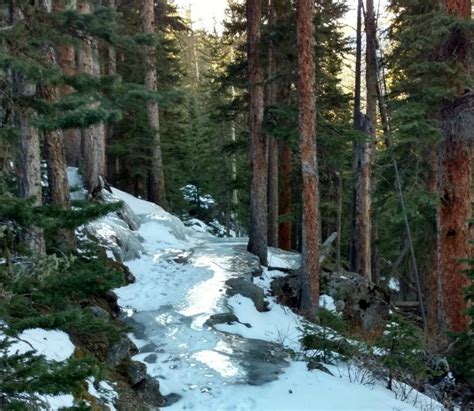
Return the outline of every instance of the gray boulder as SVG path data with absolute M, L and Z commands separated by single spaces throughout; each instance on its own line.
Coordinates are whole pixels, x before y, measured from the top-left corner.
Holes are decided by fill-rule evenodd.
M 135 391 L 139 398 L 151 408 L 149 409 L 156 409 L 161 406 L 165 405 L 165 399 L 162 395 L 160 391 L 160 387 L 159 382 L 155 379 L 148 377 L 143 381 L 135 387 Z
M 110 316 L 109 312 L 102 308 L 97 306 L 88 306 L 86 309 L 91 312 L 94 316 L 94 317 L 104 319 L 108 319 L 111 317 Z
M 123 335 L 118 342 L 111 346 L 108 352 L 107 357 L 107 363 L 110 365 L 115 367 L 118 366 L 127 358 L 138 353 L 137 347 L 131 342 L 127 336 Z
M 351 322 L 359 325 L 365 332 L 369 333 L 377 330 L 381 328 L 389 317 L 390 305 L 390 297 L 384 290 L 373 283 L 368 281 L 362 276 L 356 273 L 345 272 L 341 273 L 322 273 L 323 290 L 337 301 L 339 308 L 342 308 L 343 316 Z
M 260 276 L 263 271 L 258 257 L 246 251 L 246 247 L 235 247 L 240 251 L 231 259 L 231 271 L 237 273 L 241 277 L 251 282 L 254 277 Z
M 140 383 L 144 381 L 147 377 L 147 370 L 146 365 L 140 362 L 134 361 L 132 361 L 128 364 L 127 369 L 127 375 L 129 379 L 132 386 L 135 386 Z
M 126 222 L 121 219 L 118 215 L 114 213 L 90 223 L 85 226 L 85 233 L 96 239 L 98 243 L 106 249 L 111 251 L 118 261 L 128 261 L 138 258 L 144 251 L 142 244 L 143 239 L 138 234 L 131 230 Z
M 266 310 L 266 304 L 264 298 L 264 290 L 253 283 L 249 281 L 244 278 L 233 278 L 226 281 L 226 285 L 228 286 L 227 293 L 230 297 L 234 295 L 239 294 L 252 300 L 257 310 L 261 312 Z
M 205 323 L 204 325 L 212 327 L 218 324 L 228 324 L 236 322 L 238 323 L 239 321 L 238 317 L 235 314 L 231 313 L 218 313 L 220 314 L 215 314 L 211 316 L 210 317 Z

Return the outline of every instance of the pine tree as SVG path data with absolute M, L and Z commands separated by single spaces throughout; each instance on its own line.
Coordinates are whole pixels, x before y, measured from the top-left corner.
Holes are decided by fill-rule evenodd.
M 445 326 L 448 330 L 458 332 L 466 330 L 469 322 L 464 312 L 466 307 L 461 290 L 469 284 L 465 272 L 466 268 L 465 259 L 471 257 L 472 249 L 470 242 L 469 222 L 472 215 L 471 193 L 472 165 L 472 132 L 463 122 L 463 116 L 473 114 L 468 112 L 472 106 L 472 93 L 464 96 L 463 78 L 470 77 L 471 42 L 468 32 L 460 26 L 462 22 L 471 18 L 471 0 L 444 0 L 443 5 L 447 13 L 459 20 L 450 29 L 448 37 L 440 47 L 440 58 L 447 60 L 454 59 L 462 68 L 456 87 L 457 98 L 442 104 L 441 117 L 443 132 L 443 140 L 438 149 L 439 164 L 438 169 L 438 190 L 440 197 L 437 213 L 438 233 L 438 255 L 437 268 L 440 278 L 440 289 L 442 311 L 445 318 Z
M 166 198 L 164 174 L 161 147 L 161 142 L 159 124 L 159 110 L 157 102 L 148 102 L 147 107 L 148 119 L 150 126 L 154 134 L 152 150 L 152 157 L 150 175 L 150 185 L 149 198 L 166 209 L 168 207 Z M 157 91 L 157 79 L 155 55 L 154 46 L 145 46 L 146 60 L 145 85 L 148 90 L 155 92 Z M 145 0 L 143 3 L 143 24 L 145 34 L 151 35 L 155 35 L 155 13 L 153 0 Z
M 105 178 L 106 169 L 105 138 L 105 130 L 103 122 L 98 122 L 82 129 L 82 155 L 84 162 L 84 179 L 87 189 L 92 193 L 102 186 L 101 179 Z M 96 77 L 100 77 L 100 69 L 98 45 L 97 39 L 90 35 L 84 34 L 83 43 L 78 54 L 78 72 L 87 74 Z M 79 3 L 78 8 L 79 13 L 87 16 L 92 13 L 93 7 L 90 1 L 85 0 Z M 89 107 L 93 110 L 96 105 L 92 103 Z
M 313 24 L 314 4 L 312 0 L 298 0 L 297 7 L 298 76 L 299 100 L 299 119 L 300 141 L 301 171 L 303 179 L 303 220 L 302 227 L 303 233 L 301 279 L 301 297 L 300 308 L 306 317 L 312 319 L 316 316 L 319 308 L 319 264 L 320 230 L 319 199 L 318 176 L 316 148 L 316 141 L 315 114 L 316 106 L 314 86 L 315 79 L 314 74 L 314 28 Z
M 278 212 L 279 214 L 278 177 L 279 166 L 278 161 L 278 141 L 272 136 L 268 134 L 268 187 L 267 191 L 268 199 L 267 201 L 268 205 L 268 245 L 274 247 L 278 247 Z M 277 81 L 275 77 L 276 73 L 275 67 L 276 61 L 275 40 L 271 37 L 273 33 L 273 26 L 276 21 L 276 12 L 274 2 L 269 0 L 267 7 L 268 23 L 270 34 L 267 61 L 267 71 L 266 94 L 265 104 L 267 108 L 275 105 L 277 96 Z
M 31 123 L 35 117 L 35 113 L 31 108 L 25 107 L 17 106 L 13 108 L 14 127 L 18 130 L 17 152 L 17 156 L 15 164 L 18 189 L 18 196 L 23 199 L 33 199 L 33 206 L 41 206 L 42 202 L 41 171 L 40 148 L 40 137 L 39 130 Z M 17 99 L 24 99 L 31 98 L 36 92 L 36 85 L 28 80 L 24 73 L 13 68 L 10 70 L 11 82 L 11 95 Z M 43 230 L 35 226 L 26 228 L 23 240 L 26 246 L 34 253 L 45 254 L 45 243 Z M 10 16 L 10 22 L 13 24 L 24 24 L 25 17 L 14 4 L 9 10 Z
M 252 169 L 250 198 L 251 202 L 251 215 L 248 251 L 258 256 L 263 265 L 267 266 L 267 205 L 268 149 L 267 141 L 262 129 L 264 112 L 263 69 L 260 56 L 261 26 L 262 13 L 260 0 L 247 0 L 247 32 L 249 76 L 249 117 L 250 147 L 251 169 Z

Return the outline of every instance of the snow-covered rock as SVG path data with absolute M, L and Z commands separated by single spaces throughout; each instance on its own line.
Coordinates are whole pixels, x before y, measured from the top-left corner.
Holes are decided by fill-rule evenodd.
M 277 248 L 269 247 L 268 250 L 268 261 L 269 267 L 276 269 L 297 270 L 301 265 L 301 254 L 294 252 L 285 251 Z
M 116 260 L 124 262 L 138 258 L 145 250 L 142 245 L 143 239 L 135 232 L 130 230 L 129 226 L 114 212 L 104 217 L 88 224 L 84 228 L 84 232 L 95 238 L 99 244 L 103 246 L 107 250 L 111 251 Z

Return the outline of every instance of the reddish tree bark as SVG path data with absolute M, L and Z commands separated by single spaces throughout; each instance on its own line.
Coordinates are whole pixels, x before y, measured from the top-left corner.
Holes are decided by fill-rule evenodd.
M 438 254 L 437 275 L 440 287 L 439 294 L 441 302 L 442 320 L 441 329 L 457 332 L 464 331 L 469 326 L 469 321 L 465 313 L 466 305 L 463 294 L 463 290 L 470 282 L 465 274 L 467 264 L 462 260 L 472 256 L 472 248 L 470 244 L 469 221 L 472 215 L 470 196 L 472 172 L 472 148 L 469 140 L 472 136 L 472 131 L 463 130 L 461 118 L 456 119 L 456 115 L 464 110 L 470 97 L 462 97 L 462 87 L 458 87 L 458 98 L 453 102 L 448 103 L 441 109 L 444 134 L 444 138 L 438 149 L 438 190 L 440 198 L 437 215 L 438 231 Z M 463 64 L 466 74 L 470 68 L 470 41 L 465 33 L 452 33 L 448 46 L 456 49 L 455 55 L 451 53 L 445 53 Z M 444 0 L 443 4 L 448 13 L 461 19 L 471 19 L 471 0 Z
M 263 70 L 259 53 L 261 34 L 261 0 L 247 0 L 247 22 L 249 81 L 249 108 L 250 154 L 252 174 L 251 179 L 251 215 L 248 251 L 258 256 L 263 265 L 268 265 L 267 258 L 267 203 L 268 147 L 266 138 L 262 132 L 263 116 L 264 109 Z
M 268 203 L 268 245 L 274 247 L 278 247 L 278 236 L 279 232 L 278 221 L 279 208 L 278 203 L 279 198 L 278 185 L 279 178 L 278 173 L 279 169 L 278 164 L 278 142 L 273 136 L 269 135 L 268 138 Z M 276 53 L 274 41 L 270 38 L 268 53 L 267 82 L 266 99 L 266 107 L 271 107 L 276 103 L 277 85 L 277 81 L 275 78 L 275 67 L 276 63 L 275 54 Z M 276 13 L 273 0 L 269 0 L 268 5 L 268 19 L 271 31 L 276 19 Z
M 292 165 L 292 153 L 290 147 L 284 141 L 280 141 L 278 145 L 279 155 L 279 215 L 282 220 L 279 224 L 278 245 L 281 249 L 290 251 L 292 248 L 292 225 L 290 218 L 292 211 L 292 189 L 291 185 Z
M 90 193 L 94 191 L 101 185 L 100 179 L 105 176 L 106 172 L 105 145 L 105 128 L 103 123 L 98 123 L 82 129 L 82 158 L 84 161 L 84 176 L 85 184 Z M 98 77 L 100 76 L 100 71 L 98 47 L 97 40 L 88 35 L 84 35 L 82 47 L 79 51 L 78 66 L 78 70 L 83 73 Z M 78 5 L 78 9 L 81 14 L 89 14 L 92 10 L 90 1 L 86 0 Z
M 64 142 L 66 165 L 73 167 L 79 167 L 81 160 L 81 131 L 78 129 L 67 129 L 62 132 Z M 76 74 L 75 48 L 70 45 L 59 45 L 56 49 L 58 64 L 65 75 L 71 77 Z M 72 10 L 76 8 L 75 2 L 70 2 L 67 8 L 62 0 L 55 0 L 53 3 L 53 11 L 63 11 L 68 8 Z M 72 87 L 63 85 L 59 89 L 60 96 L 65 96 L 73 91 Z
M 22 199 L 30 199 L 33 206 L 42 206 L 41 165 L 40 138 L 38 129 L 32 126 L 31 122 L 34 121 L 36 113 L 28 108 L 23 109 L 17 109 L 13 111 L 13 121 L 15 126 L 18 130 L 18 136 L 16 141 L 17 149 L 17 156 L 15 162 L 15 166 L 16 182 L 18 190 L 18 197 Z M 25 248 L 36 254 L 46 254 L 46 248 L 43 228 L 35 226 L 26 227 L 21 234 L 21 241 Z M 27 78 L 22 74 L 16 71 L 11 71 L 12 89 L 13 96 L 17 97 L 30 97 L 34 96 L 37 90 L 35 85 L 29 82 Z M 18 5 L 12 4 L 8 9 L 9 19 L 12 24 L 17 22 L 15 20 L 23 19 L 23 15 L 19 10 Z
M 303 215 L 302 238 L 301 297 L 300 306 L 303 315 L 309 319 L 315 319 L 319 308 L 319 265 L 320 243 L 320 225 L 318 179 L 316 148 L 315 99 L 314 84 L 315 80 L 314 51 L 314 28 L 313 24 L 314 0 L 297 0 L 297 34 L 298 58 L 299 119 L 301 168 L 303 180 Z

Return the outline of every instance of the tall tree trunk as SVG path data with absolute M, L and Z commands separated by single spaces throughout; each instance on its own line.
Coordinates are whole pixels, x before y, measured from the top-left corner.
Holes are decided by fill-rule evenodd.
M 48 185 L 52 203 L 57 205 L 61 208 L 67 210 L 71 209 L 69 185 L 67 175 L 63 132 L 60 130 L 53 130 L 44 132 L 44 137 L 48 176 Z M 57 244 L 63 249 L 72 249 L 75 245 L 75 240 L 74 231 L 61 228 L 58 232 L 58 239 Z M 54 86 L 40 86 L 40 92 L 43 99 L 52 103 L 59 101 L 59 89 Z M 46 56 L 53 67 L 58 67 L 58 58 L 56 50 L 50 46 L 46 46 L 45 49 Z M 49 0 L 42 0 L 39 7 L 45 12 L 50 14 L 53 10 L 53 6 Z
M 293 166 L 292 162 L 293 158 L 292 150 L 287 142 L 283 140 L 278 140 L 278 177 L 279 193 L 278 200 L 279 214 L 278 237 L 278 247 L 289 251 L 293 249 L 293 240 L 298 236 L 293 236 L 293 206 L 292 202 L 293 194 L 292 180 Z M 279 78 L 277 84 L 277 96 L 276 98 L 278 102 L 288 102 L 289 98 L 290 90 L 292 86 L 290 76 L 283 78 Z M 274 0 L 274 6 L 276 10 L 278 24 L 284 23 L 290 16 L 289 4 L 283 0 Z M 275 46 L 276 58 L 276 72 L 283 72 L 287 63 L 285 53 L 279 53 L 279 49 Z
M 248 251 L 258 256 L 262 264 L 267 266 L 267 203 L 268 147 L 266 139 L 262 131 L 264 109 L 263 70 L 260 55 L 261 25 L 261 0 L 247 0 L 247 25 L 248 47 L 249 82 L 249 118 L 250 140 L 250 155 L 252 172 L 250 202 L 251 200 L 251 215 Z
M 29 120 L 34 119 L 34 113 L 29 110 L 22 112 L 15 112 L 14 116 L 15 126 L 19 129 L 19 133 L 17 147 L 16 170 L 16 174 L 18 189 L 18 196 L 23 199 L 33 199 L 33 206 L 41 206 L 42 202 L 41 171 L 40 146 L 40 140 L 38 130 L 30 125 Z M 35 226 L 27 228 L 22 241 L 28 249 L 37 254 L 46 254 L 45 242 L 43 229 Z M 14 74 L 14 94 L 30 95 L 34 92 L 35 86 L 25 84 L 24 80 L 18 75 Z
M 279 231 L 278 220 L 279 207 L 278 202 L 279 198 L 278 187 L 278 173 L 279 169 L 278 162 L 278 142 L 273 136 L 269 135 L 268 138 L 268 202 L 268 245 L 274 247 L 278 247 L 278 235 Z M 273 106 L 276 102 L 276 98 L 277 86 L 275 76 L 275 46 L 274 41 L 271 37 L 268 52 L 267 84 L 266 103 L 267 107 Z M 268 5 L 269 24 L 271 32 L 275 21 L 275 8 L 272 0 L 269 0 Z
M 314 6 L 314 0 L 297 0 L 297 34 L 298 58 L 299 119 L 301 168 L 303 180 L 303 215 L 302 238 L 301 297 L 300 306 L 302 313 L 309 319 L 316 319 L 319 307 L 319 265 L 320 243 L 320 225 L 318 179 L 316 147 L 315 100 L 315 94 L 314 85 L 315 81 L 314 50 L 314 28 L 313 24 Z
M 292 167 L 292 154 L 291 149 L 285 141 L 278 141 L 279 159 L 279 202 L 279 215 L 280 219 L 279 226 L 278 244 L 279 248 L 289 251 L 292 249 L 292 224 L 290 219 L 292 211 L 292 189 L 291 185 Z
M 66 165 L 73 167 L 79 167 L 81 162 L 81 130 L 77 129 L 67 129 L 63 131 L 63 136 L 65 151 Z M 65 75 L 71 77 L 75 75 L 77 70 L 76 65 L 75 48 L 70 45 L 61 45 L 56 48 L 58 63 L 60 67 Z M 70 0 L 67 2 L 59 0 L 53 0 L 53 11 L 75 10 L 77 7 L 77 0 Z M 59 90 L 61 97 L 71 93 L 73 89 L 69 86 L 62 85 Z
M 350 250 L 350 263 L 352 272 L 357 271 L 359 257 L 358 238 L 358 232 L 357 219 L 360 211 L 359 207 L 360 201 L 360 180 L 361 172 L 360 168 L 361 158 L 362 143 L 358 141 L 353 141 L 352 148 L 352 210 L 351 227 Z M 362 0 L 358 0 L 357 13 L 356 42 L 355 82 L 354 102 L 353 125 L 355 130 L 361 131 L 362 124 L 361 111 L 361 90 L 362 64 Z
M 430 254 L 427 259 L 424 269 L 425 276 L 426 278 L 424 282 L 427 304 L 427 332 L 432 336 L 438 335 L 439 330 L 439 326 L 442 322 L 440 317 L 441 313 L 441 289 L 440 278 L 438 270 L 438 235 L 430 239 L 431 245 Z M 437 148 L 434 144 L 429 149 L 426 155 L 428 167 L 427 186 L 427 191 L 436 199 L 438 190 L 438 183 L 437 179 L 438 173 L 438 165 Z
M 360 162 L 360 167 L 361 173 L 360 177 L 358 214 L 356 218 L 356 230 L 357 234 L 356 243 L 356 271 L 367 278 L 368 280 L 372 280 L 371 266 L 371 236 L 372 232 L 371 215 L 371 167 L 373 146 L 375 141 L 376 123 L 377 90 L 376 43 L 376 26 L 373 0 L 366 0 L 366 85 L 367 90 L 366 97 L 366 110 L 367 130 L 369 141 L 362 144 L 362 148 Z
M 438 191 L 440 198 L 437 213 L 438 235 L 438 255 L 437 274 L 440 279 L 440 288 L 441 306 L 443 323 L 441 329 L 457 332 L 464 331 L 469 326 L 469 321 L 465 313 L 466 304 L 462 290 L 470 283 L 465 272 L 467 265 L 464 260 L 472 256 L 472 248 L 470 244 L 469 221 L 472 215 L 470 195 L 472 172 L 472 147 L 469 141 L 473 136 L 473 130 L 466 130 L 462 120 L 463 113 L 472 102 L 472 95 L 463 96 L 462 88 L 459 81 L 457 100 L 445 104 L 441 111 L 444 137 L 438 149 Z M 450 34 L 451 38 L 449 42 L 455 53 L 444 53 L 455 57 L 463 66 L 467 75 L 470 71 L 471 42 L 467 33 L 458 29 Z M 446 12 L 461 19 L 471 19 L 471 0 L 443 0 Z
M 341 248 L 342 226 L 343 199 L 343 178 L 341 172 L 337 171 L 336 173 L 337 181 L 337 226 L 336 224 L 337 229 L 336 250 L 336 272 L 339 273 L 341 272 Z
M 29 109 L 23 110 L 15 110 L 13 114 L 13 119 L 15 127 L 19 130 L 17 142 L 17 155 L 15 163 L 15 168 L 18 191 L 18 196 L 22 199 L 33 199 L 33 206 L 42 206 L 42 200 L 41 171 L 40 140 L 38 129 L 32 127 L 30 121 L 34 119 L 35 113 Z M 26 248 L 36 254 L 46 254 L 44 232 L 42 228 L 35 226 L 31 226 L 26 229 L 22 236 L 22 241 Z M 11 73 L 12 79 L 12 94 L 15 96 L 33 96 L 36 92 L 36 86 L 32 84 L 28 83 L 27 79 L 18 72 Z M 11 23 L 14 24 L 15 20 L 24 18 L 22 14 L 12 3 L 9 9 Z
M 149 199 L 166 209 L 168 208 L 168 204 L 166 196 L 164 175 L 161 146 L 159 115 L 159 108 L 156 102 L 148 101 L 146 106 L 148 117 L 149 125 L 153 132 L 151 169 L 150 174 L 150 186 Z M 158 87 L 157 80 L 155 46 L 145 46 L 145 85 L 148 90 L 156 92 Z M 143 25 L 145 34 L 151 35 L 155 35 L 155 12 L 153 0 L 143 0 Z
M 107 74 L 110 76 L 116 75 L 117 71 L 117 55 L 116 50 L 114 46 L 108 43 L 107 48 Z M 119 156 L 115 155 L 116 156 L 107 156 L 107 174 L 109 177 L 113 175 L 118 176 L 120 173 L 120 160 Z M 106 125 L 106 146 L 110 146 L 112 144 L 114 133 L 114 124 L 110 123 Z M 114 10 L 116 9 L 116 0 L 106 0 L 105 3 L 107 6 Z
M 103 123 L 98 123 L 83 129 L 82 132 L 82 155 L 84 162 L 84 178 L 87 189 L 92 192 L 100 187 L 101 183 L 100 179 L 105 176 L 106 171 L 105 150 L 105 128 Z M 97 41 L 88 35 L 84 35 L 82 47 L 79 51 L 79 70 L 80 72 L 99 77 L 100 73 L 99 57 Z M 90 1 L 84 1 L 79 5 L 78 9 L 81 14 L 87 14 L 91 13 Z

